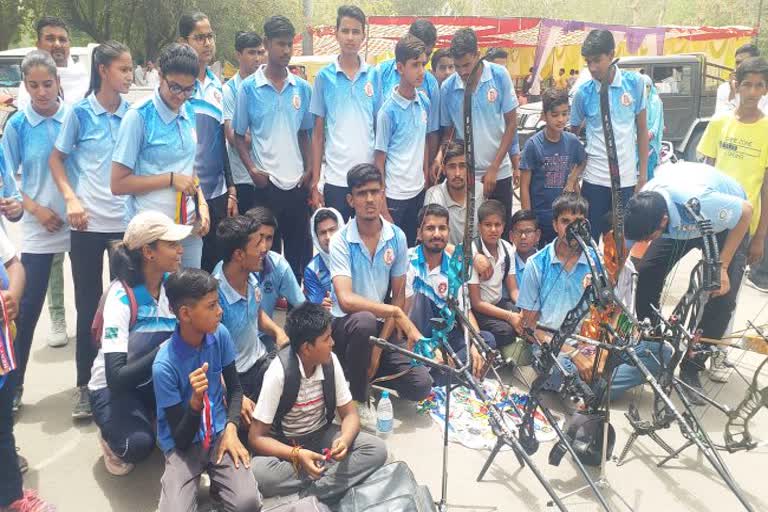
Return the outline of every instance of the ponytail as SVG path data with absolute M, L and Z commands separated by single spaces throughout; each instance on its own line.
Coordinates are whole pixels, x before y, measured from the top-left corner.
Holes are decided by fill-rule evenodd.
M 90 80 L 88 91 L 85 95 L 86 98 L 92 93 L 98 93 L 102 85 L 102 80 L 99 71 L 100 66 L 108 67 L 111 63 L 125 53 L 131 51 L 128 47 L 122 43 L 115 41 L 107 41 L 95 47 L 92 53 L 91 61 Z
M 123 241 L 117 241 L 112 244 L 110 252 L 110 272 L 117 279 L 124 282 L 131 287 L 135 287 L 144 282 L 143 265 L 143 257 L 141 248 L 133 250 L 128 249 Z M 154 246 L 153 242 L 150 246 Z

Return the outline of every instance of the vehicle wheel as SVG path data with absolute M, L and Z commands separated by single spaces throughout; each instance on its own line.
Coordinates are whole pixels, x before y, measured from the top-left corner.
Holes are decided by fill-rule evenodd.
M 689 140 L 687 145 L 683 154 L 683 159 L 690 162 L 698 162 L 703 161 L 703 158 L 700 158 L 696 150 L 703 135 L 706 127 L 698 127 L 694 132 Z

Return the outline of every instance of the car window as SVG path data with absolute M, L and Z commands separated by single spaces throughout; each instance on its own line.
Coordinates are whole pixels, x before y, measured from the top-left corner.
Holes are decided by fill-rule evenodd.
M 659 94 L 664 95 L 691 95 L 692 91 L 692 76 L 693 66 L 689 65 L 654 65 L 652 72 L 653 81 Z
M 18 63 L 0 62 L 0 87 L 16 88 L 20 86 L 22 79 L 20 67 Z

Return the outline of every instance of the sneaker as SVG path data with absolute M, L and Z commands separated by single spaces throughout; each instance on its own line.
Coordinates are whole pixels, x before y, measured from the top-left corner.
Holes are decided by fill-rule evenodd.
M 377 433 L 377 419 L 375 411 L 368 401 L 364 403 L 357 403 L 357 409 L 361 428 L 366 431 L 372 433 Z
M 708 376 L 711 381 L 722 383 L 727 383 L 729 379 L 731 366 L 727 361 L 727 356 L 725 352 L 717 349 L 710 358 L 710 366 Z
M 750 287 L 763 293 L 768 293 L 768 287 L 760 285 L 756 283 L 749 278 L 747 278 L 745 284 Z
M 17 462 L 19 470 L 21 474 L 25 474 L 28 471 L 29 467 L 27 459 L 18 453 L 20 450 L 20 448 L 16 446 L 17 458 Z
M 75 419 L 86 419 L 91 418 L 92 414 L 89 396 L 89 392 L 87 386 L 81 386 L 76 389 L 74 394 L 72 416 Z
M 111 449 L 108 444 L 103 438 L 100 431 L 98 433 L 98 439 L 103 453 L 106 470 L 112 475 L 117 476 L 123 476 L 131 472 L 135 468 L 134 464 L 125 462 L 116 455 Z
M 24 389 L 21 385 L 16 387 L 13 398 L 12 407 L 12 412 L 17 413 L 22 406 L 22 398 Z
M 699 377 L 700 369 L 691 362 L 689 361 L 684 361 L 681 363 L 680 380 L 692 388 L 701 393 L 705 393 Z M 693 405 L 706 405 L 707 402 L 699 395 L 684 386 L 681 386 L 682 390 L 689 402 Z
M 51 326 L 51 330 L 48 335 L 47 342 L 48 346 L 55 348 L 66 346 L 68 342 L 66 323 L 65 321 L 54 321 Z
M 288 302 L 286 298 L 284 297 L 280 297 L 277 302 L 275 308 L 282 311 L 287 311 L 288 307 Z
M 46 502 L 38 496 L 36 491 L 29 489 L 24 489 L 22 498 L 11 503 L 7 508 L 3 509 L 3 512 L 55 512 L 56 508 L 52 505 Z

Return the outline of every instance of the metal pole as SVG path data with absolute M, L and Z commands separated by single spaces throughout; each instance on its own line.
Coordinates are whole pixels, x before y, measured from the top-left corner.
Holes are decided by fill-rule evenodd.
M 302 36 L 302 55 L 306 56 L 313 55 L 313 36 L 310 30 L 312 19 L 313 4 L 312 0 L 302 0 L 304 25 L 304 30 Z

